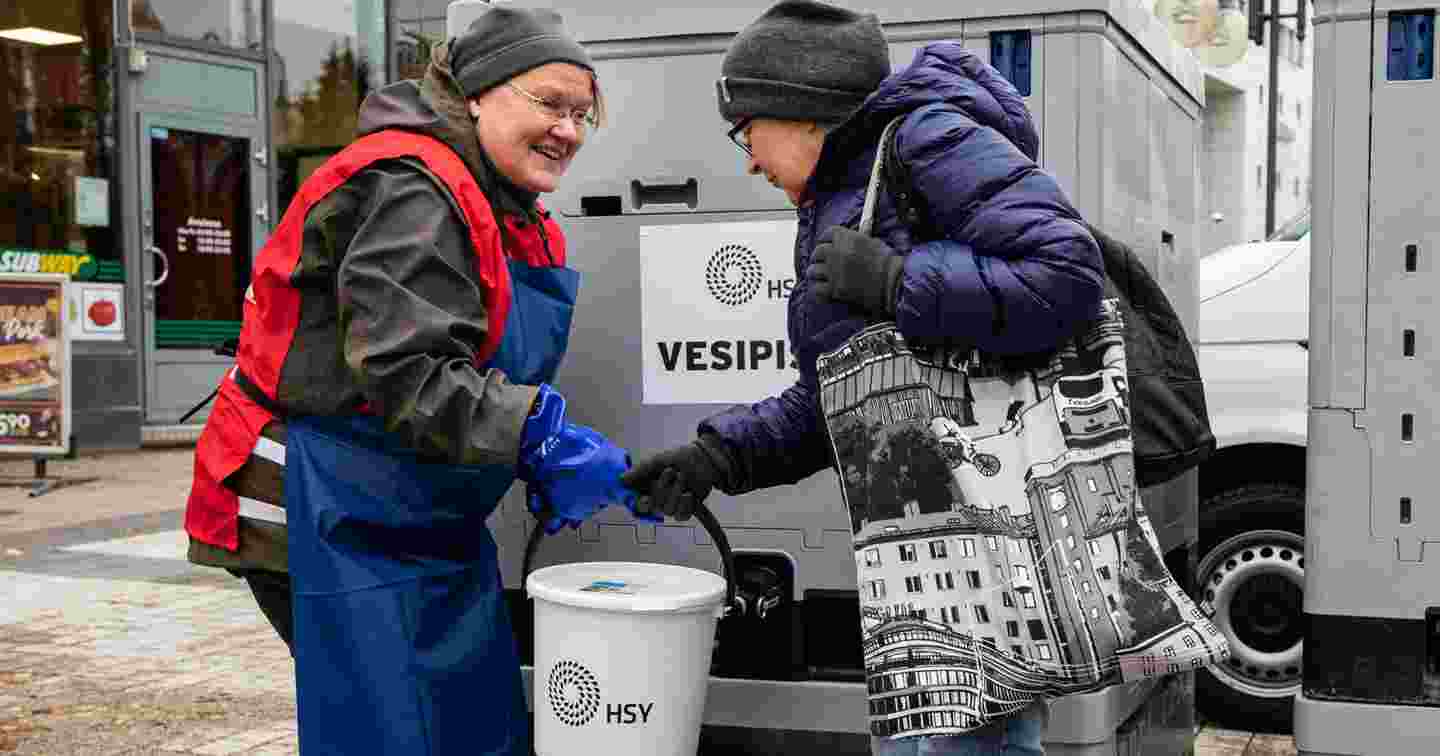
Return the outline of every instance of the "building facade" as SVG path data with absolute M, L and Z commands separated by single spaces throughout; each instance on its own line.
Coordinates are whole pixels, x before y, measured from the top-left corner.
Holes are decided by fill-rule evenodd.
M 80 451 L 194 439 L 207 411 L 184 415 L 211 392 L 231 360 L 214 350 L 238 335 L 240 310 L 253 256 L 268 238 L 303 179 L 353 138 L 359 104 L 369 92 L 400 76 L 418 76 L 443 31 L 447 0 L 10 0 L 0 4 L 0 110 L 14 114 L 0 124 L 0 260 L 20 261 L 3 269 L 68 273 L 73 283 L 69 321 L 86 318 L 76 293 L 96 294 L 111 304 L 94 310 L 108 325 L 99 336 L 71 326 L 72 440 Z
M 1266 232 L 1268 110 L 1272 96 L 1278 105 L 1276 164 L 1276 219 L 1276 229 L 1308 208 L 1311 184 L 1310 157 L 1313 86 L 1311 66 L 1313 34 L 1300 41 L 1293 18 L 1281 22 L 1277 92 L 1269 92 L 1269 48 L 1250 42 L 1242 60 L 1226 67 L 1204 66 L 1206 100 L 1201 151 L 1202 185 L 1200 248 L 1202 256 L 1233 244 L 1264 240 Z M 1280 0 L 1281 13 L 1295 13 L 1297 0 Z

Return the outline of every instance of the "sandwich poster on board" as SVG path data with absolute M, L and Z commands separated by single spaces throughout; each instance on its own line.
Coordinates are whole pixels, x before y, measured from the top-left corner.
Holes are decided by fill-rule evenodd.
M 67 278 L 61 275 L 0 275 L 0 454 L 66 454 L 69 444 L 70 362 L 63 307 L 67 300 Z

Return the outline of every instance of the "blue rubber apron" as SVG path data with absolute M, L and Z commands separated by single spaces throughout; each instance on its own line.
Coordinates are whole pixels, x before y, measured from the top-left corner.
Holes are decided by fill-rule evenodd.
M 295 652 L 300 746 L 304 754 L 530 755 L 529 728 L 517 650 L 503 594 L 494 540 L 485 523 L 516 478 L 513 466 L 458 466 L 423 460 L 372 417 L 289 417 L 284 493 L 289 535 L 289 563 L 294 594 Z M 488 366 L 503 370 L 515 384 L 550 383 L 566 350 L 579 276 L 565 268 L 535 268 L 510 260 L 513 300 L 501 344 Z

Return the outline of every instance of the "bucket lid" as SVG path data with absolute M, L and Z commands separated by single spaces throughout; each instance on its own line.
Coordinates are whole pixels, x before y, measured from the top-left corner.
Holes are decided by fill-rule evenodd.
M 585 562 L 556 565 L 534 571 L 528 578 L 526 588 L 531 596 L 554 603 L 575 607 L 618 612 L 650 613 L 687 612 L 720 607 L 724 600 L 727 582 L 719 576 L 707 571 L 669 564 L 632 562 Z

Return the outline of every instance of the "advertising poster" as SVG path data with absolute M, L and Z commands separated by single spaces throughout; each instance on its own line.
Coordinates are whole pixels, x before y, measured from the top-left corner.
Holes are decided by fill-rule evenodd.
M 0 454 L 63 454 L 68 452 L 70 380 L 68 347 L 64 313 L 68 285 L 65 277 L 57 275 L 0 275 Z
M 106 341 L 123 342 L 125 338 L 124 307 L 124 284 L 81 282 L 72 282 L 70 286 L 68 324 L 69 340 L 74 341 Z
M 786 308 L 795 282 L 793 250 L 796 226 L 794 220 L 641 227 L 639 240 L 642 279 L 643 401 L 647 404 L 751 403 L 780 393 L 799 379 L 787 334 Z

